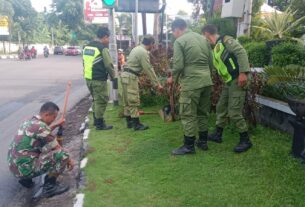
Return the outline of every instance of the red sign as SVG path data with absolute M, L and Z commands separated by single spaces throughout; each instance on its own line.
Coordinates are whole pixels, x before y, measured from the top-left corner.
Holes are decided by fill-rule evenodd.
M 108 10 L 103 8 L 103 5 L 101 0 L 84 0 L 84 17 L 85 23 L 94 24 L 103 24 L 108 23 L 108 19 L 109 15 Z

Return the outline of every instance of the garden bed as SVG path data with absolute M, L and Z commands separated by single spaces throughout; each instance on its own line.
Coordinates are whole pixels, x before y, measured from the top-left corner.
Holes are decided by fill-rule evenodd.
M 291 134 L 293 134 L 293 128 L 289 122 L 289 118 L 293 118 L 296 116 L 295 115 L 291 110 L 288 105 L 288 103 L 282 101 L 267 97 L 259 95 L 257 95 L 256 100 L 256 102 L 260 104 L 259 110 L 257 114 L 257 120 L 262 124 L 269 127 Z

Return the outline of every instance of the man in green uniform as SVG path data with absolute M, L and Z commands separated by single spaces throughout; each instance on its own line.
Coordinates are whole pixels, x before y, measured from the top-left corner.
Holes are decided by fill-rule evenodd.
M 108 74 L 113 80 L 115 76 L 114 67 L 109 52 L 108 48 L 109 42 L 109 36 L 110 34 L 108 28 L 104 27 L 99 27 L 97 34 L 97 40 L 90 42 L 84 49 L 83 54 L 84 76 L 90 93 L 93 98 L 93 110 L 94 124 L 97 130 L 107 130 L 112 129 L 112 126 L 107 126 L 103 117 L 104 115 L 109 98 L 108 95 L 107 84 Z
M 219 143 L 222 143 L 222 134 L 228 117 L 240 134 L 240 141 L 234 149 L 234 151 L 238 153 L 246 151 L 253 146 L 249 138 L 247 125 L 242 113 L 246 95 L 246 90 L 248 79 L 247 74 L 250 70 L 247 54 L 244 48 L 235 40 L 229 36 L 219 36 L 217 33 L 217 28 L 213 25 L 206 25 L 202 30 L 203 35 L 209 40 L 214 47 L 213 53 L 214 59 L 213 63 L 219 75 L 221 76 L 225 83 L 219 100 L 216 107 L 216 113 L 217 117 L 216 124 L 216 129 L 214 133 L 209 136 L 209 140 Z
M 172 84 L 172 81 L 177 82 L 180 77 L 181 91 L 179 101 L 180 110 L 179 110 L 184 132 L 184 144 L 180 147 L 172 151 L 172 155 L 182 155 L 195 153 L 195 149 L 194 144 L 196 139 L 197 129 L 199 132 L 199 139 L 197 142 L 197 146 L 204 151 L 208 149 L 207 143 L 208 127 L 208 119 L 210 107 L 210 97 L 212 84 L 211 73 L 210 74 L 212 63 L 212 53 L 209 42 L 199 34 L 187 30 L 187 26 L 185 21 L 181 19 L 178 19 L 172 22 L 172 30 L 173 34 L 176 39 L 174 43 L 174 51 L 172 77 L 168 79 L 168 84 Z
M 9 149 L 8 156 L 9 169 L 13 173 L 15 177 L 19 178 L 19 183 L 25 187 L 30 188 L 34 186 L 33 178 L 41 175 L 47 173 L 45 177 L 40 196 L 43 197 L 50 197 L 68 191 L 69 187 L 56 182 L 57 177 L 64 171 L 66 167 L 72 170 L 73 168 L 73 161 L 69 158 L 69 154 L 60 146 L 56 138 L 52 134 L 52 130 L 64 123 L 64 119 L 61 119 L 52 125 L 51 124 L 57 117 L 59 109 L 57 105 L 51 102 L 43 103 L 39 114 L 24 122 L 19 128 Z
M 149 127 L 140 123 L 139 116 L 139 112 L 138 108 L 140 105 L 139 88 L 138 83 L 140 74 L 143 72 L 147 74 L 152 83 L 160 92 L 163 88 L 159 82 L 153 69 L 152 65 L 150 64 L 149 53 L 150 50 L 153 49 L 155 41 L 153 37 L 148 35 L 143 38 L 142 44 L 136 47 L 130 52 L 127 63 L 124 67 L 124 71 L 121 75 L 121 80 L 123 92 L 123 97 L 124 115 L 126 118 L 128 128 L 134 128 L 134 130 L 145 130 Z

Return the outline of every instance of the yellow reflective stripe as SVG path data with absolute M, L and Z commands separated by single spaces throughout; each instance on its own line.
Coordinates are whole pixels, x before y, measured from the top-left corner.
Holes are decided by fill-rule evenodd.
M 233 60 L 231 59 L 233 58 L 229 58 L 229 60 L 231 64 L 233 69 L 236 69 L 236 67 Z
M 215 67 L 217 70 L 218 74 L 222 77 L 225 82 L 228 82 L 232 80 L 232 76 L 229 74 L 228 70 L 221 57 L 225 49 L 224 45 L 221 43 L 217 43 L 213 51 L 213 63 Z

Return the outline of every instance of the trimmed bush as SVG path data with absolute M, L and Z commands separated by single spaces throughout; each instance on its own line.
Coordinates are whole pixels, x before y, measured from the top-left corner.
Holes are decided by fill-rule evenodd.
M 253 40 L 254 39 L 247 35 L 242 35 L 238 37 L 237 38 L 238 42 L 242 45 L 245 45 L 251 43 Z
M 266 46 L 264 42 L 252 42 L 245 45 L 245 48 L 247 52 L 250 64 L 253 66 L 251 67 L 263 67 L 266 65 L 268 65 L 268 61 L 267 50 Z
M 305 66 L 305 48 L 304 46 L 297 43 L 289 42 L 285 42 L 273 47 L 272 50 L 272 64 L 276 66 L 284 66 L 292 64 L 303 66 Z

